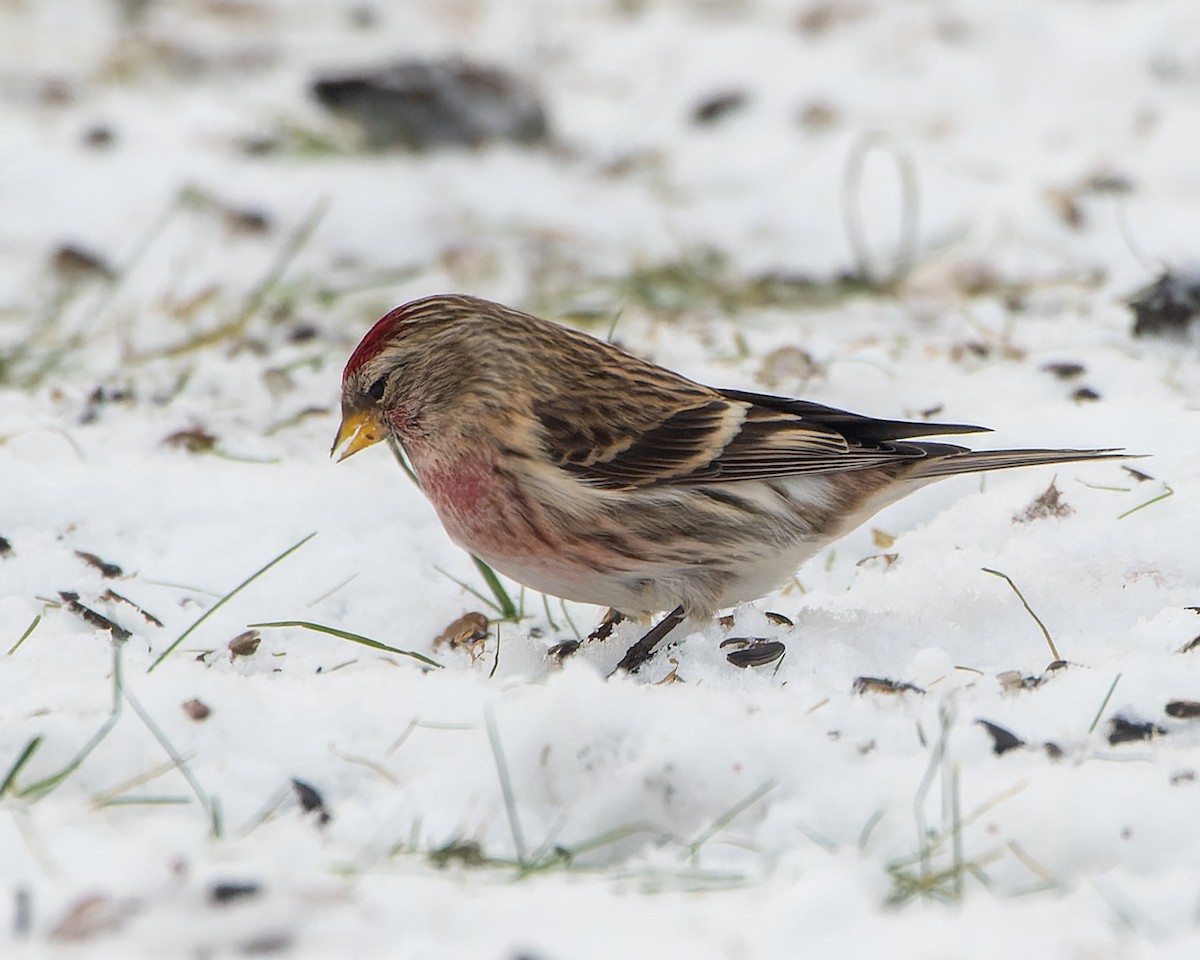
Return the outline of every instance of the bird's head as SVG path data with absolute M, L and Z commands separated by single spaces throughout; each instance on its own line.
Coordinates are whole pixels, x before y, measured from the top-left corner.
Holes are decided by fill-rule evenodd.
M 342 375 L 341 407 L 342 419 L 330 455 L 341 450 L 340 461 L 390 436 L 406 442 L 433 433 L 454 435 L 463 424 L 481 421 L 480 407 L 502 405 L 506 394 L 503 356 L 507 353 L 500 306 L 471 296 L 431 296 L 399 306 L 380 319 L 365 335 L 348 360 Z

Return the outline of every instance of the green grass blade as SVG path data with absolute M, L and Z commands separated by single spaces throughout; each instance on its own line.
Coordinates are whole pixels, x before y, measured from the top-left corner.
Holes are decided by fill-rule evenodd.
M 517 857 L 518 863 L 523 867 L 528 863 L 526 842 L 518 814 L 509 771 L 500 740 L 493 712 L 488 707 L 485 711 L 485 721 L 488 737 L 492 750 L 502 793 L 505 809 Z
M 42 743 L 42 736 L 35 736 L 28 743 L 11 767 L 4 779 L 0 784 L 0 797 L 4 796 L 13 785 L 20 771 L 30 760 Z
M 90 754 L 108 735 L 120 719 L 123 687 L 121 655 L 121 644 L 113 642 L 113 702 L 109 716 L 97 731 L 68 763 L 57 772 L 15 792 L 17 796 L 36 801 L 52 792 L 81 766 Z
M 1002 572 L 994 569 L 983 567 L 981 571 L 1005 580 L 1021 602 L 1025 609 L 1034 620 L 1040 629 L 1048 645 L 1055 662 L 1061 661 L 1062 659 L 1047 628 L 1028 603 L 1020 590 L 1009 576 Z
M 220 839 L 223 833 L 219 807 L 216 803 L 201 786 L 190 769 L 185 759 L 177 751 L 148 713 L 128 691 L 124 689 L 123 694 L 125 700 L 167 754 L 174 768 L 178 769 L 190 787 L 203 808 L 208 815 L 211 835 L 215 839 Z
M 496 600 L 498 609 L 504 620 L 515 621 L 520 620 L 520 612 L 494 571 L 492 567 L 478 557 L 472 554 L 471 558 L 491 591 Z
M 153 662 L 147 670 L 149 674 L 172 653 L 179 647 L 181 643 L 207 619 L 252 582 L 304 545 L 316 536 L 315 532 L 305 537 L 262 567 L 221 598 L 195 621 L 169 646 Z
M 37 614 L 33 620 L 13 646 L 7 652 L 7 656 L 12 656 L 34 631 L 40 623 L 42 619 L 42 614 Z
M 358 634 L 307 621 L 278 621 L 261 623 L 249 624 L 249 628 L 279 628 L 292 627 L 301 628 L 347 640 L 375 649 L 415 659 L 424 664 L 434 668 L 443 668 L 442 664 L 418 652 L 397 648 Z

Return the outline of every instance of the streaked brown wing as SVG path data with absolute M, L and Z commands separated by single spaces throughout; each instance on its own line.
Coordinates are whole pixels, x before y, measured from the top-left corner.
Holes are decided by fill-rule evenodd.
M 812 403 L 734 391 L 715 391 L 699 396 L 690 391 L 680 397 L 668 393 L 638 407 L 638 424 L 620 428 L 627 421 L 597 397 L 582 418 L 577 408 L 571 418 L 557 417 L 543 407 L 539 412 L 547 452 L 564 469 L 591 484 L 609 488 L 622 488 L 780 478 L 793 475 L 848 471 L 927 455 L 921 445 L 894 441 L 933 434 L 974 432 L 982 428 L 876 420 Z

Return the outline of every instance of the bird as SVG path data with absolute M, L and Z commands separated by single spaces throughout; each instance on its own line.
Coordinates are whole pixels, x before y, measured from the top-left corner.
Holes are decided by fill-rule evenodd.
M 582 332 L 473 295 L 434 295 L 399 305 L 371 327 L 345 364 L 341 384 L 341 420 L 331 453 L 345 459 L 384 439 L 400 451 L 451 540 L 514 581 L 541 593 L 600 606 L 637 618 L 670 611 L 621 663 L 637 667 L 677 623 L 762 597 L 785 583 L 806 560 L 889 504 L 938 479 L 981 471 L 1126 457 L 1119 449 L 1009 449 L 976 451 L 940 438 L 988 431 L 975 425 L 879 419 L 805 400 L 707 386 Z

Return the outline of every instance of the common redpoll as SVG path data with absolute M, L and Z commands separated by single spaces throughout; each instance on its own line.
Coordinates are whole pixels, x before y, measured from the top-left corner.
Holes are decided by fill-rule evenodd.
M 334 445 L 343 459 L 387 437 L 398 443 L 451 539 L 517 582 L 547 594 L 639 614 L 675 608 L 675 622 L 760 597 L 784 583 L 804 561 L 887 505 L 939 478 L 970 472 L 1118 457 L 1113 450 L 1030 449 L 983 451 L 918 438 L 981 432 L 986 427 L 880 420 L 805 401 L 707 387 L 582 333 L 473 296 L 433 296 L 400 306 L 378 321 L 352 353 L 342 376 L 342 420 Z

